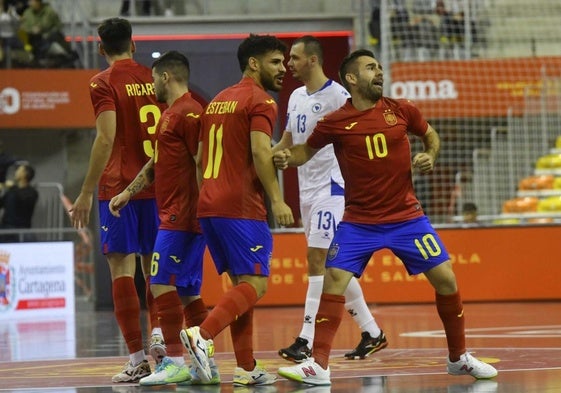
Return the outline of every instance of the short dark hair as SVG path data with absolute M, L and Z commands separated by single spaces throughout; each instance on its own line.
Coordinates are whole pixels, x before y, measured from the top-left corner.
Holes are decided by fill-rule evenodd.
M 125 53 L 129 51 L 132 40 L 132 27 L 129 21 L 122 18 L 116 17 L 104 20 L 97 28 L 98 34 L 100 38 L 103 49 L 108 55 L 117 55 Z
M 309 56 L 316 55 L 318 58 L 319 65 L 323 65 L 323 49 L 320 41 L 316 37 L 309 35 L 305 35 L 298 38 L 293 42 L 293 45 L 300 43 L 304 43 L 304 51 L 308 57 Z
M 171 74 L 178 81 L 182 81 L 187 83 L 189 78 L 190 72 L 190 66 L 188 58 L 184 55 L 177 51 L 174 50 L 166 52 L 153 62 L 152 67 L 156 72 L 160 74 L 165 71 Z
M 286 52 L 286 44 L 273 35 L 257 35 L 252 33 L 245 39 L 241 43 L 238 48 L 237 55 L 241 71 L 244 72 L 248 64 L 250 57 L 256 57 L 261 56 L 269 52 L 275 51 Z
M 462 209 L 462 213 L 473 213 L 477 212 L 477 207 L 475 203 L 470 202 L 466 202 L 465 204 L 464 202 Z
M 356 60 L 360 57 L 365 56 L 376 58 L 375 57 L 372 51 L 365 49 L 359 49 L 352 52 L 344 58 L 340 66 L 339 71 L 339 77 L 344 87 L 345 87 L 348 91 L 350 87 L 346 81 L 345 75 L 350 72 L 355 73 L 357 72 L 356 68 L 351 71 L 351 69 L 355 64 Z

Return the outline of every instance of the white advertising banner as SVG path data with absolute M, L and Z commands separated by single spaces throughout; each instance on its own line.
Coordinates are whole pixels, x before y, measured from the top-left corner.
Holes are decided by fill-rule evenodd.
M 10 243 L 0 244 L 0 320 L 21 319 L 32 317 L 56 317 L 73 316 L 75 312 L 74 273 L 74 254 L 72 242 L 47 242 L 43 243 Z

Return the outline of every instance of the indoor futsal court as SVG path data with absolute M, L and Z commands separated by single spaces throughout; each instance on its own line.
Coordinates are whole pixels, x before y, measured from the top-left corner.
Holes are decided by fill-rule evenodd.
M 471 376 L 450 376 L 445 371 L 446 344 L 441 324 L 433 304 L 370 306 L 371 310 L 388 338 L 388 347 L 364 360 L 345 360 L 342 355 L 358 343 L 361 334 L 350 317 L 345 316 L 336 337 L 330 363 L 332 379 L 331 387 L 314 387 L 280 379 L 274 385 L 249 388 L 232 386 L 231 380 L 235 365 L 228 329 L 215 339 L 217 362 L 221 370 L 222 384 L 214 386 L 191 386 L 171 385 L 156 387 L 143 387 L 133 384 L 113 384 L 110 377 L 119 371 L 127 360 L 126 350 L 111 311 L 88 311 L 89 305 L 78 304 L 75 318 L 70 320 L 0 321 L 0 392 L 106 393 L 171 392 L 236 392 L 283 393 L 296 392 L 319 393 L 398 393 L 403 392 L 452 393 L 498 392 L 505 393 L 561 393 L 561 302 L 510 302 L 505 303 L 465 303 L 467 346 L 474 356 L 492 364 L 500 371 L 496 379 L 476 381 Z M 257 358 L 263 360 L 267 369 L 272 372 L 289 363 L 277 356 L 277 350 L 290 344 L 299 332 L 302 309 L 298 307 L 260 307 L 255 312 L 254 340 Z

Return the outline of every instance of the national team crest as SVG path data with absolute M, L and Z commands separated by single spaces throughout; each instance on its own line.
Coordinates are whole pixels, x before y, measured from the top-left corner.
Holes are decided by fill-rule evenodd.
M 338 254 L 339 249 L 339 245 L 338 244 L 334 244 L 332 245 L 331 245 L 328 251 L 328 255 L 327 256 L 329 260 L 333 260 Z
M 397 124 L 397 119 L 396 115 L 392 111 L 388 111 L 383 114 L 385 120 L 388 125 L 392 126 Z

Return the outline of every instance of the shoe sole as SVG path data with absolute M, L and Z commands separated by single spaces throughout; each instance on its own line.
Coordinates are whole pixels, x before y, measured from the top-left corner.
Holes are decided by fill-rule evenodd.
M 160 345 L 150 346 L 149 351 L 151 356 L 156 363 L 156 364 L 160 364 L 162 360 L 167 354 L 166 348 Z
M 218 385 L 222 382 L 219 378 L 218 380 L 212 380 L 208 382 L 204 383 L 201 381 L 195 381 L 189 380 L 182 382 L 178 382 L 177 384 L 181 386 L 209 386 Z
M 457 372 L 455 373 L 448 370 L 447 369 L 447 373 L 454 376 L 467 375 L 471 376 L 476 379 L 479 380 L 486 380 L 494 378 L 498 375 L 498 373 L 497 371 L 494 375 L 484 376 L 476 376 L 468 372 Z
M 371 351 L 366 354 L 361 356 L 349 356 L 345 355 L 345 359 L 350 360 L 363 360 L 369 356 L 370 355 L 383 349 L 387 347 L 388 343 L 386 342 L 371 350 Z
M 186 348 L 188 352 L 195 367 L 195 371 L 203 383 L 204 384 L 208 384 L 212 380 L 212 376 L 210 370 L 207 372 L 205 365 L 201 360 L 194 349 L 195 343 L 191 342 L 192 337 L 190 337 L 184 329 L 180 333 L 180 338 L 183 344 Z
M 287 379 L 303 383 L 316 386 L 327 386 L 331 385 L 331 381 L 320 380 L 316 380 L 308 378 L 304 379 L 304 378 L 297 374 L 293 374 L 288 372 L 284 372 L 280 369 L 276 372 L 281 376 L 287 378 Z
M 135 383 L 141 381 L 139 380 L 147 376 L 152 375 L 149 373 L 147 374 L 133 378 L 125 379 L 127 380 L 122 379 L 118 380 L 112 380 L 113 383 Z
M 278 355 L 284 359 L 288 361 L 290 361 L 297 364 L 301 363 L 307 360 L 309 358 L 307 357 L 301 359 L 297 359 L 284 352 L 281 350 L 279 350 Z
M 139 385 L 144 386 L 157 386 L 171 384 L 180 383 L 185 382 L 190 380 L 190 376 L 186 379 L 182 378 L 172 378 L 168 380 L 164 381 L 145 382 L 139 381 Z

